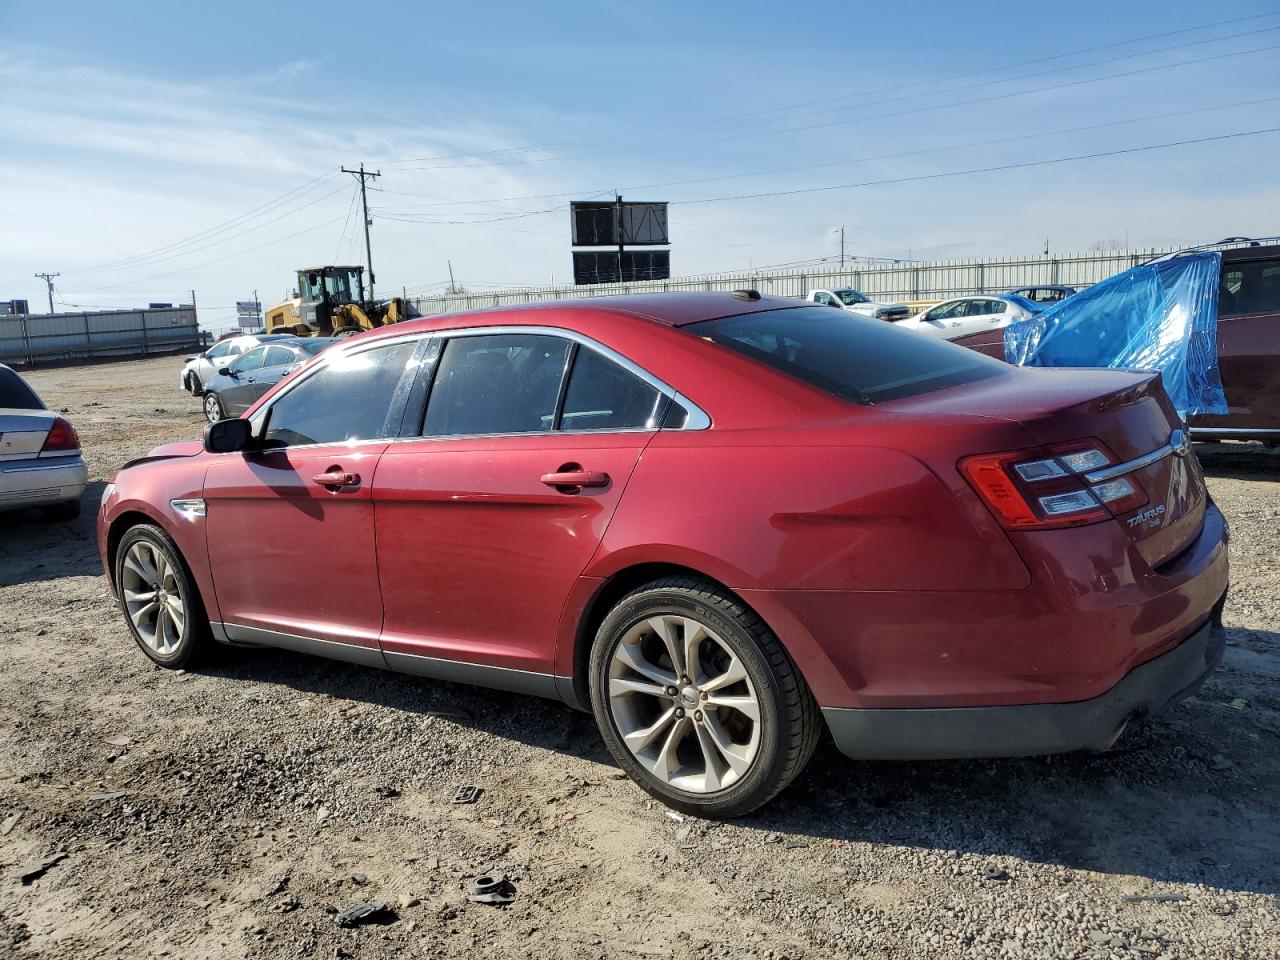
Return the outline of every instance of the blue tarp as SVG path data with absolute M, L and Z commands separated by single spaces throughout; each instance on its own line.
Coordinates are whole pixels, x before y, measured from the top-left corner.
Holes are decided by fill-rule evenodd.
M 1004 343 L 1006 361 L 1017 365 L 1051 367 L 1095 367 L 1158 370 L 1173 404 L 1184 418 L 1192 414 L 1224 414 L 1227 408 L 1218 367 L 1216 335 L 1220 261 L 1219 252 L 1185 254 L 1141 265 L 1094 285 L 1054 305 L 1038 315 L 1006 327 Z

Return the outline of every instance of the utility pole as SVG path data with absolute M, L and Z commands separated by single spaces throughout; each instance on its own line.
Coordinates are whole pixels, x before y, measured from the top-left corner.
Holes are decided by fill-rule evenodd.
M 840 229 L 840 269 L 843 273 L 845 262 L 845 227 L 842 225 Z
M 261 326 L 262 319 L 262 315 L 258 292 L 255 287 L 253 291 L 256 316 Z
M 450 276 L 450 282 L 448 292 L 449 294 L 453 294 L 457 293 L 456 286 L 452 269 L 451 260 L 447 260 L 449 276 Z
M 44 279 L 47 285 L 48 294 L 49 312 L 51 314 L 55 313 L 52 297 L 53 288 L 52 279 L 60 276 L 60 273 L 37 273 L 33 275 L 37 278 Z
M 374 301 L 374 272 L 372 266 L 369 229 L 371 222 L 368 212 L 367 202 L 366 183 L 368 179 L 380 177 L 380 172 L 366 172 L 362 162 L 358 170 L 352 170 L 342 167 L 341 171 L 358 177 L 360 184 L 365 230 L 367 266 L 369 274 L 369 301 Z

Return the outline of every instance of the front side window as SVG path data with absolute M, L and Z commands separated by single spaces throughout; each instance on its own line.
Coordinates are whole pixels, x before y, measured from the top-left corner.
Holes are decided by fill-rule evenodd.
M 591 348 L 579 347 L 573 362 L 560 421 L 560 430 L 655 429 L 661 421 L 665 398 L 656 388 Z
M 828 294 L 824 292 L 819 292 L 814 295 L 814 301 L 820 304 L 829 305 L 832 303 L 832 297 Z
M 552 430 L 571 341 L 555 336 L 528 334 L 479 334 L 452 338 L 445 344 L 430 391 L 423 430 L 425 436 L 454 436 L 527 433 Z
M 210 359 L 217 359 L 230 354 L 231 346 L 228 342 L 224 341 L 211 348 L 206 355 Z
M 856 315 L 839 324 L 830 323 L 828 311 L 805 307 L 758 312 L 698 322 L 680 329 L 755 360 L 845 400 L 863 404 L 884 402 L 999 376 L 1007 367 L 1001 362 L 947 342 Z
M 340 355 L 280 397 L 266 412 L 266 424 L 262 434 L 263 446 L 271 448 L 311 444 L 352 442 L 390 437 L 398 432 L 401 413 L 395 403 L 398 386 L 417 345 L 415 340 Z
M 840 290 L 835 292 L 844 305 L 852 305 L 870 302 L 869 298 L 857 291 L 853 290 Z
M 941 320 L 953 318 L 965 315 L 969 301 L 965 300 L 959 300 L 941 305 L 930 311 L 927 319 L 936 320 Z
M 232 372 L 241 373 L 261 368 L 263 365 L 267 347 L 259 346 L 246 352 L 237 359 L 231 366 Z

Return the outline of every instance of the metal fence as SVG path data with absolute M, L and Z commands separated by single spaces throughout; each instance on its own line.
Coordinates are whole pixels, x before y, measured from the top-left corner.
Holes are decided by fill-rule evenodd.
M 200 342 L 195 307 L 189 305 L 167 308 L 67 313 L 19 316 L 0 316 L 0 363 L 36 365 L 44 362 L 101 357 L 125 357 L 174 352 L 197 348 Z
M 971 294 L 997 292 L 1038 284 L 1065 284 L 1083 288 L 1151 258 L 1180 248 L 1168 248 L 1084 253 L 1047 257 L 1017 257 L 882 264 L 852 264 L 843 269 L 831 267 L 766 271 L 753 270 L 655 281 L 579 286 L 538 286 L 413 299 L 423 316 L 547 300 L 583 298 L 616 294 L 689 291 L 725 291 L 749 287 L 767 294 L 803 298 L 811 288 L 853 287 L 877 299 L 895 301 L 934 301 Z

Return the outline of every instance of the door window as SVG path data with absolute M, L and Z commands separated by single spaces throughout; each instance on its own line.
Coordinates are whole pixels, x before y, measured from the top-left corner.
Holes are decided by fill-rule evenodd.
M 260 346 L 252 349 L 241 355 L 231 366 L 232 371 L 236 373 L 242 373 L 262 368 L 267 347 Z
M 965 316 L 981 316 L 991 313 L 992 301 L 981 299 L 970 300 Z
M 225 356 L 229 354 L 231 350 L 231 346 L 229 342 L 224 341 L 211 348 L 206 355 L 210 359 L 217 359 Z
M 280 345 L 273 345 L 268 348 L 262 366 L 267 367 L 271 367 L 293 363 L 299 358 L 294 350 L 288 347 Z
M 398 432 L 402 411 L 397 401 L 397 389 L 417 345 L 415 340 L 338 356 L 284 394 L 267 409 L 263 445 L 272 448 L 324 443 L 341 443 L 390 437 Z
M 1219 314 L 1223 316 L 1256 313 L 1280 313 L 1280 260 L 1260 260 L 1229 262 L 1224 264 L 1219 291 Z
M 552 430 L 571 342 L 556 336 L 515 334 L 479 334 L 452 338 L 445 344 L 429 395 L 423 430 L 425 436 L 456 436 L 539 432 Z
M 819 304 L 828 305 L 832 304 L 832 297 L 828 294 L 824 292 L 819 292 L 814 295 L 814 301 Z
M 621 366 L 590 348 L 579 347 L 573 362 L 560 421 L 561 430 L 655 429 L 661 420 L 665 398 L 657 389 Z
M 959 317 L 965 314 L 969 301 L 967 300 L 957 300 L 950 303 L 941 305 L 930 312 L 929 319 L 936 320 L 941 320 Z

